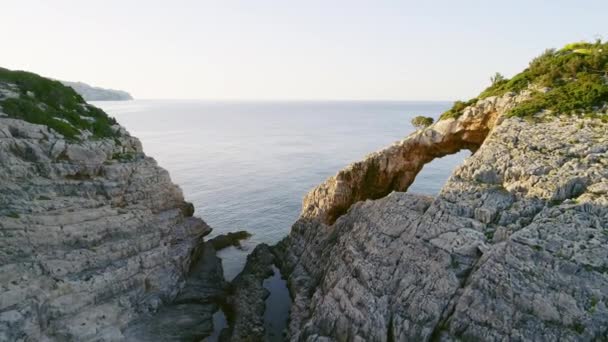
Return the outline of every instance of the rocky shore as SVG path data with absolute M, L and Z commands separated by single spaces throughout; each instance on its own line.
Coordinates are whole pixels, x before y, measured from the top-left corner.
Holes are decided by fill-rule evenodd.
M 496 124 L 476 151 L 452 176 L 436 198 L 394 192 L 381 199 L 358 201 L 333 223 L 324 213 L 332 212 L 336 197 L 331 190 L 344 177 L 364 188 L 368 183 L 365 172 L 353 177 L 353 170 L 377 169 L 388 176 L 401 173 L 400 167 L 390 168 L 392 155 L 410 140 L 428 136 L 445 137 L 444 128 L 467 118 L 466 114 L 453 122 L 439 123 L 346 169 L 311 192 L 305 199 L 303 216 L 293 225 L 291 235 L 277 247 L 294 298 L 288 335 L 290 340 L 386 341 L 409 340 L 591 340 L 604 338 L 608 331 L 608 187 L 608 125 L 600 120 L 565 117 L 546 117 L 530 122 L 517 118 L 501 118 L 506 106 L 490 107 L 484 102 L 467 112 L 485 116 L 497 116 Z M 398 153 L 404 160 L 417 159 L 408 157 L 409 150 L 403 149 Z M 384 156 L 389 158 L 383 168 L 376 165 Z M 504 98 L 486 100 L 503 104 Z M 394 185 L 384 190 L 404 190 Z
M 0 76 L 17 82 L 0 81 L 0 341 L 58 340 L 121 341 L 170 341 L 201 340 L 213 333 L 212 315 L 221 307 L 229 325 L 218 334 L 221 341 L 262 341 L 267 339 L 265 317 L 268 292 L 264 284 L 278 266 L 288 286 L 292 302 L 284 339 L 294 341 L 604 341 L 608 333 L 608 80 L 603 73 L 590 74 L 588 70 L 608 70 L 606 43 L 572 43 L 563 49 L 546 52 L 512 80 L 501 79 L 471 101 L 457 103 L 434 124 L 343 169 L 312 190 L 304 199 L 301 214 L 288 236 L 275 246 L 260 245 L 249 255 L 244 270 L 228 284 L 215 250 L 238 244 L 248 233 L 239 232 L 204 241 L 212 229 L 194 215 L 194 209 L 165 171 L 143 153 L 140 143 L 100 110 L 88 105 L 71 90 L 53 89 L 59 100 L 32 91 L 57 86 L 48 82 L 32 88 L 32 76 L 0 69 Z M 474 152 L 451 176 L 436 198 L 405 192 L 427 162 L 466 149 Z
M 193 216 L 195 207 L 184 200 L 181 190 L 172 183 L 168 173 L 143 152 L 140 142 L 117 124 L 107 127 L 99 126 L 112 121 L 106 114 L 88 105 L 72 91 L 56 82 L 28 73 L 12 72 L 3 68 L 0 84 L 0 341 L 56 341 L 183 340 L 206 337 L 212 330 L 211 316 L 225 295 L 227 285 L 214 246 L 234 245 L 248 234 L 242 232 L 204 242 L 211 229 L 202 219 Z M 64 117 L 25 116 L 32 121 L 53 120 L 53 125 L 76 135 L 67 137 L 43 124 L 36 124 L 15 116 L 22 115 L 12 104 L 32 103 L 50 115 L 59 107 Z M 39 89 L 54 92 L 57 96 L 50 98 Z M 97 136 L 88 131 L 90 127 L 99 128 Z
M 608 336 L 608 128 L 608 87 L 605 73 L 590 74 L 588 70 L 608 70 L 606 43 L 573 43 L 559 50 L 549 50 L 511 80 L 499 79 L 475 99 L 456 103 L 438 122 L 343 169 L 307 194 L 301 212 L 288 237 L 270 249 L 288 284 L 292 299 L 287 341 L 600 341 Z M 405 193 L 424 165 L 432 160 L 464 149 L 472 150 L 473 155 L 457 168 L 436 198 Z M 241 286 L 257 288 L 262 276 Z
M 506 112 L 529 97 L 529 92 L 486 98 L 465 109 L 461 117 L 445 119 L 349 166 L 314 189 L 305 197 L 301 215 L 288 237 L 268 251 L 266 246 L 256 249 L 248 261 L 247 281 L 236 281 L 234 329 L 242 334 L 234 340 L 264 340 L 260 338 L 245 339 L 241 336 L 263 336 L 261 299 L 268 295 L 259 290 L 268 273 L 250 270 L 269 270 L 272 264 L 277 264 L 287 279 L 293 302 L 286 339 L 297 341 L 511 340 L 600 340 L 608 334 L 608 138 L 608 124 L 599 118 L 542 115 L 528 119 L 505 117 Z M 475 152 L 452 176 L 436 198 L 400 192 L 406 190 L 426 162 L 461 149 L 470 149 Z

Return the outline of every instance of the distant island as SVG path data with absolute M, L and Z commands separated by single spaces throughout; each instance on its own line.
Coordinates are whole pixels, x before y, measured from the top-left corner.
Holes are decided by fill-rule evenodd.
M 133 98 L 128 92 L 120 90 L 108 89 L 97 87 L 91 86 L 85 83 L 79 82 L 60 81 L 61 83 L 74 89 L 77 93 L 81 95 L 85 101 L 114 101 L 133 100 Z

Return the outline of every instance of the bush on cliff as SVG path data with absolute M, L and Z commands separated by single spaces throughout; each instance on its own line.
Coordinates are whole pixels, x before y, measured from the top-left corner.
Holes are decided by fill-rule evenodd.
M 111 127 L 117 122 L 100 109 L 86 103 L 72 88 L 64 86 L 60 82 L 48 79 L 32 73 L 21 71 L 16 71 L 0 68 L 0 83 L 5 83 L 5 89 L 13 90 L 18 93 L 18 97 L 0 97 L 0 106 L 3 112 L 11 117 L 22 119 L 32 123 L 46 125 L 63 135 L 68 139 L 76 139 L 82 130 L 88 130 L 97 138 L 113 137 L 117 135 Z M 14 84 L 14 88 L 6 88 Z
M 420 116 L 415 116 L 411 121 L 411 123 L 415 128 L 420 129 L 425 128 L 433 124 L 434 123 L 434 119 L 430 117 Z
M 506 115 L 524 117 L 534 115 L 544 110 L 548 110 L 555 114 L 568 114 L 584 113 L 596 110 L 608 102 L 608 44 L 599 40 L 594 43 L 582 42 L 569 44 L 560 50 L 550 49 L 532 61 L 527 69 L 510 79 L 500 78 L 479 95 L 479 100 L 491 96 L 500 96 L 508 92 L 520 92 L 532 86 L 539 90 L 533 92 L 532 98 L 517 105 Z M 475 103 L 477 99 L 466 102 L 457 101 L 452 108 L 442 115 L 441 119 L 460 117 L 464 108 Z

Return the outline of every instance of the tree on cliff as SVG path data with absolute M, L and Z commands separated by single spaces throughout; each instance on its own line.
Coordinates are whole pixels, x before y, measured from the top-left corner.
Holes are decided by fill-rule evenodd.
M 503 75 L 498 72 L 497 72 L 492 76 L 490 77 L 491 83 L 493 86 L 503 82 L 504 81 L 506 81 L 506 79 Z
M 417 129 L 422 129 L 427 127 L 433 124 L 434 123 L 434 119 L 430 117 L 420 116 L 416 116 L 411 120 L 411 124 Z

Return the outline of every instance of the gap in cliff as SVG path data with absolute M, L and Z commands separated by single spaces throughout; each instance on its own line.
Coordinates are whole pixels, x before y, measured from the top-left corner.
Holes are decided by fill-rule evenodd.
M 472 155 L 472 152 L 468 150 L 462 150 L 456 153 L 435 159 L 424 165 L 421 171 L 416 176 L 413 182 L 407 190 L 407 192 L 416 193 L 420 193 L 434 196 L 438 194 L 443 187 L 454 170 L 462 164 L 466 158 Z M 449 173 L 445 171 L 449 169 Z
M 493 107 L 496 103 L 486 103 L 488 108 L 479 109 L 473 108 L 466 114 L 457 119 L 442 120 L 427 128 L 413 133 L 404 139 L 380 151 L 370 154 L 363 160 L 350 165 L 308 193 L 303 202 L 301 218 L 313 219 L 331 225 L 354 204 L 359 201 L 379 199 L 395 191 L 407 191 L 425 165 L 439 158 L 459 153 L 464 150 L 476 151 L 483 143 L 498 119 L 498 111 Z

